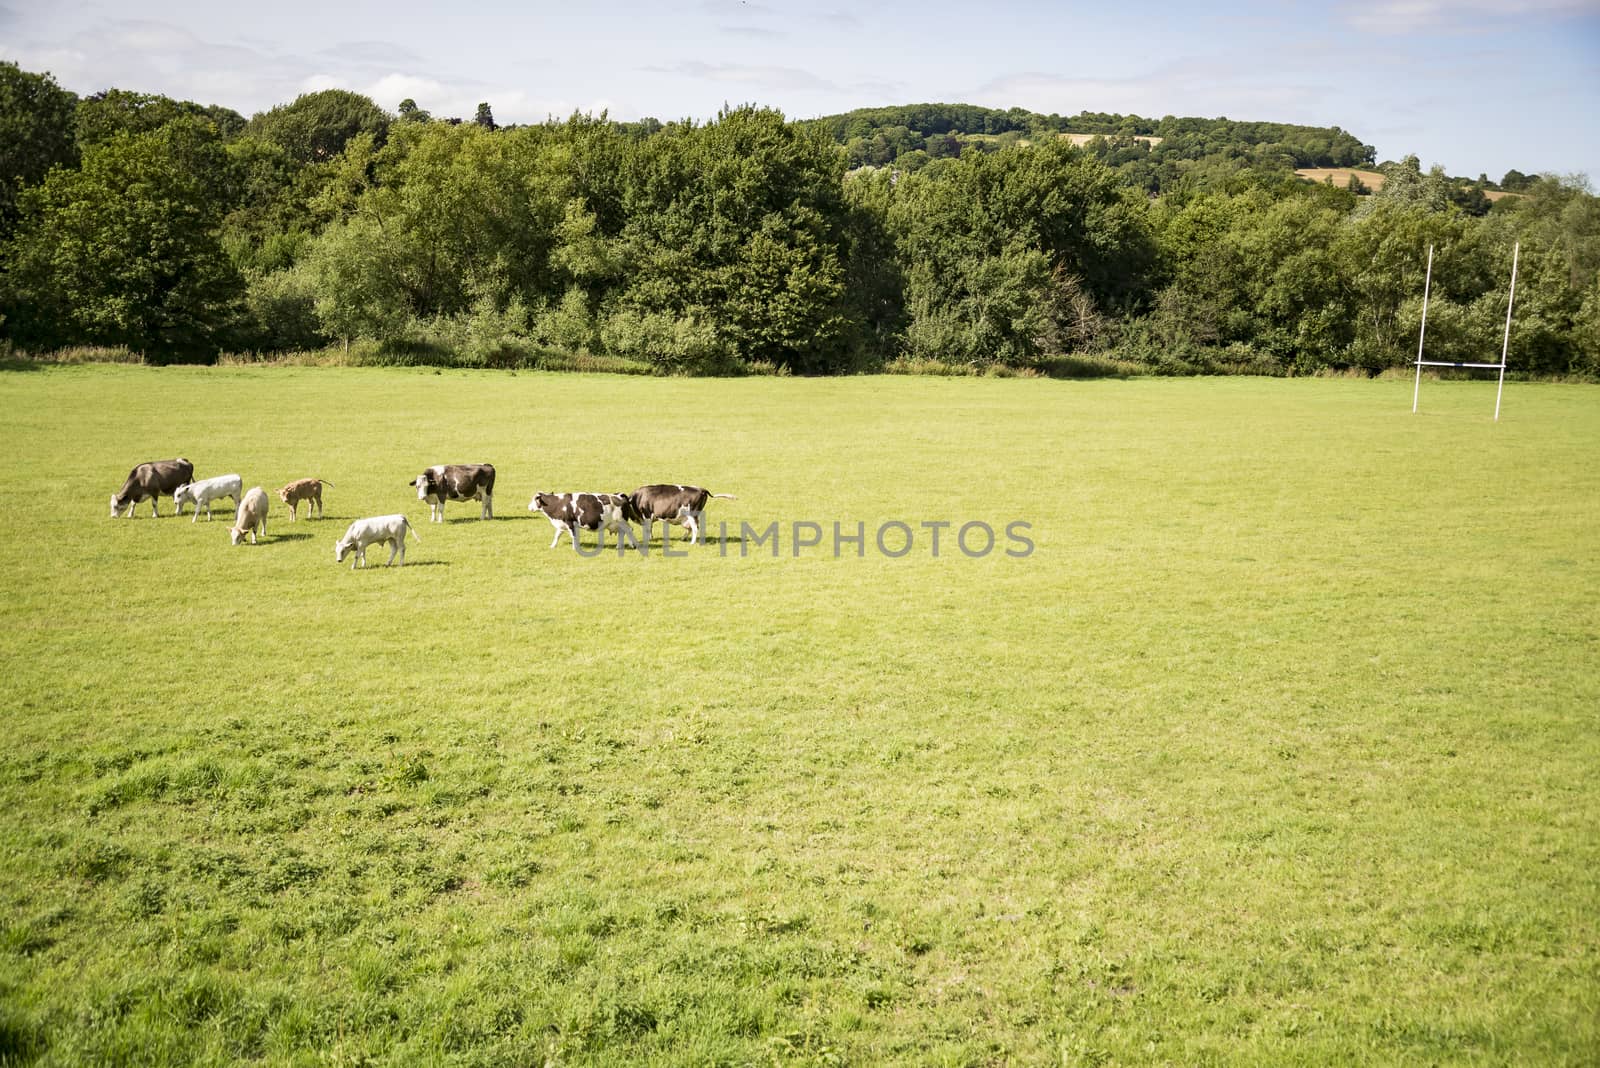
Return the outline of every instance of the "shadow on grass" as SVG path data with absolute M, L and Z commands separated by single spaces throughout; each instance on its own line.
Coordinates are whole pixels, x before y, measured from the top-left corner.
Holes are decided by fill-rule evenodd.
M 0 361 L 0 372 L 9 371 L 38 371 L 43 369 L 43 365 L 36 361 L 12 357 L 2 357 Z
M 314 535 L 308 532 L 293 532 L 289 533 L 275 534 L 266 540 L 270 543 L 276 543 L 282 541 L 301 541 L 311 539 Z
M 446 517 L 444 525 L 451 526 L 462 524 L 489 522 L 494 523 L 508 521 L 522 521 L 532 518 L 544 519 L 544 515 L 537 513 L 519 514 L 514 513 L 507 515 L 495 515 L 486 520 L 478 516 L 472 516 Z

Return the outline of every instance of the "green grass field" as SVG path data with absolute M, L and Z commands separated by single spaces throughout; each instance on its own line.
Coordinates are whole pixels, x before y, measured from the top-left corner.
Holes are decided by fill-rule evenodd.
M 1074 382 L 914 378 L 685 380 L 392 370 L 76 368 L 3 372 L 0 652 L 5 668 L 0 788 L 0 1064 L 605 1064 L 1596 1063 L 1600 1047 L 1600 389 L 1511 383 L 1496 426 L 1492 382 L 1427 383 L 1415 417 L 1409 381 L 1211 379 Z M 778 557 L 711 543 L 682 558 L 580 558 L 525 508 L 534 490 L 626 490 L 651 481 L 691 481 L 740 498 L 713 504 L 711 520 L 829 524 L 824 546 Z M 277 505 L 262 545 L 230 547 L 224 520 L 109 520 L 107 500 L 134 462 L 177 455 L 271 489 L 300 476 L 329 478 L 326 521 L 292 524 Z M 1031 522 L 1032 556 L 876 555 L 870 532 L 885 521 Z M 459 503 L 435 526 L 406 483 L 429 463 L 495 463 L 497 519 Z M 335 566 L 331 546 L 352 517 L 400 511 L 418 523 L 404 569 Z M 832 556 L 832 521 L 867 523 L 869 555 Z

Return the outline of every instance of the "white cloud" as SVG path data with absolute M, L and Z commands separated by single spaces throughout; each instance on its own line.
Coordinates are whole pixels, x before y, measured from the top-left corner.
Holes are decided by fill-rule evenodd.
M 1355 28 L 1366 32 L 1382 34 L 1400 34 L 1429 29 L 1475 29 L 1484 20 L 1566 17 L 1600 13 L 1600 0 L 1347 0 L 1336 7 L 1342 17 Z
M 536 96 L 520 89 L 470 80 L 452 81 L 402 72 L 390 72 L 370 81 L 357 81 L 322 72 L 308 76 L 300 84 L 298 92 L 312 92 L 335 88 L 350 90 L 365 95 L 390 112 L 396 112 L 400 102 L 408 98 L 436 118 L 457 118 L 471 120 L 480 102 L 488 102 L 497 122 L 503 125 L 537 123 L 551 117 L 564 118 L 576 111 L 596 115 L 604 111 L 612 111 L 612 117 L 621 119 L 638 117 L 617 114 L 611 101 L 603 98 L 582 102 L 560 98 Z

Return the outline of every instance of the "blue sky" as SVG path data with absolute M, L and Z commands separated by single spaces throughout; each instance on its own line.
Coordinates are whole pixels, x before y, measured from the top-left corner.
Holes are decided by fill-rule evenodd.
M 941 101 L 1074 114 L 1083 110 L 1203 116 L 1341 126 L 1377 148 L 1380 160 L 1414 153 L 1454 174 L 1500 176 L 1507 170 L 1587 174 L 1600 184 L 1600 0 L 1327 0 L 1323 3 L 1227 4 L 902 3 L 797 5 L 775 0 L 691 0 L 682 4 L 495 2 L 423 6 L 399 0 L 251 3 L 133 0 L 99 3 L 0 0 L 0 56 L 31 70 L 50 70 L 64 86 L 82 94 L 113 86 L 226 105 L 248 115 L 307 91 L 334 86 L 362 91 L 390 110 L 408 95 L 436 115 L 469 117 L 485 99 L 503 123 L 606 108 L 614 118 L 710 118 L 725 103 L 757 102 L 803 118 L 872 105 Z

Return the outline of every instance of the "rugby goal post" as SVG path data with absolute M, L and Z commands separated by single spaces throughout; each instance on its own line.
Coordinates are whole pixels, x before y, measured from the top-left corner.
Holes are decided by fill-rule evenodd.
M 1484 363 L 1441 361 L 1431 361 L 1423 359 L 1428 306 L 1431 287 L 1431 269 L 1433 261 L 1434 246 L 1430 245 L 1429 250 L 1417 357 L 1412 414 L 1417 413 L 1420 390 L 1420 377 L 1423 366 L 1474 369 L 1497 369 L 1499 373 L 1494 414 L 1494 421 L 1498 421 L 1502 399 L 1520 249 L 1520 241 L 1514 244 L 1513 259 L 1502 348 L 1502 356 L 1499 363 Z

